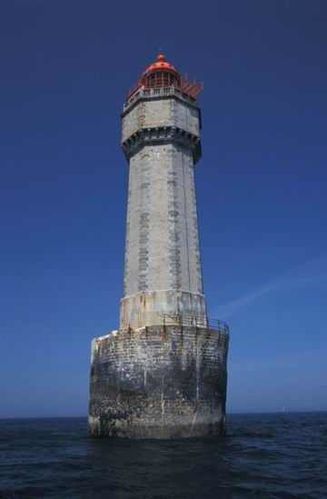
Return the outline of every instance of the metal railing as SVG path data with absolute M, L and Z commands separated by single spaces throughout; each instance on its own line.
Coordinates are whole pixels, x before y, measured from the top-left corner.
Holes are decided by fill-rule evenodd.
M 172 326 L 189 327 L 191 326 L 201 328 L 208 328 L 227 335 L 229 334 L 229 328 L 227 323 L 218 319 L 209 318 L 203 314 L 173 313 L 162 313 L 154 311 L 150 312 L 142 312 L 138 318 L 134 317 L 133 324 L 128 325 L 128 328 L 148 326 Z
M 202 315 L 194 315 L 179 313 L 181 314 L 162 314 L 162 325 L 175 323 L 180 326 L 192 326 L 213 329 L 226 334 L 229 334 L 229 328 L 227 323 L 221 320 L 217 319 L 209 318 Z
M 193 100 L 186 94 L 182 90 L 172 86 L 168 87 L 154 88 L 141 88 L 129 97 L 124 106 L 124 110 L 128 107 L 134 102 L 143 97 L 152 97 L 172 95 L 177 95 L 186 101 L 194 104 L 194 100 Z

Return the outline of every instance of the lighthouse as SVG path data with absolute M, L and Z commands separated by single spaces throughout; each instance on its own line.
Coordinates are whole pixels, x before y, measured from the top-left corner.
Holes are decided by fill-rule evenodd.
M 92 340 L 89 425 L 92 436 L 136 438 L 174 438 L 222 434 L 225 429 L 225 411 L 227 372 L 226 368 L 229 333 L 227 324 L 209 320 L 203 287 L 194 176 L 201 153 L 201 114 L 198 102 L 201 85 L 187 79 L 160 53 L 156 60 L 145 69 L 133 89 L 128 94 L 122 110 L 122 148 L 129 167 L 124 278 L 124 292 L 121 300 L 119 329 Z

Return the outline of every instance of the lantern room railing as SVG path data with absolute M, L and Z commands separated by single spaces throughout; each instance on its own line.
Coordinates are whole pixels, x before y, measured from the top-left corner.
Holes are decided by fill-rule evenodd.
M 186 93 L 184 93 L 181 89 L 174 86 L 169 87 L 147 88 L 141 87 L 130 93 L 125 103 L 124 108 L 125 109 L 135 102 L 141 98 L 152 97 L 165 97 L 175 95 L 183 99 L 191 104 L 195 105 L 196 103 L 195 99 L 191 97 Z

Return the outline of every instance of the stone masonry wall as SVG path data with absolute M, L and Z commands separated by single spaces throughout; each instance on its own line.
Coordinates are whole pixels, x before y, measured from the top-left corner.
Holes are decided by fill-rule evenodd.
M 228 334 L 204 328 L 173 326 L 144 327 L 137 330 L 121 330 L 93 340 L 92 353 L 89 421 L 91 435 L 98 436 L 137 438 L 168 438 L 217 435 L 224 431 L 226 388 L 226 361 L 228 346 Z
M 120 327 L 124 328 L 130 326 L 134 328 L 151 323 L 155 325 L 163 314 L 177 315 L 181 313 L 192 316 L 199 315 L 203 320 L 206 316 L 205 298 L 203 292 L 194 179 L 194 165 L 200 151 L 198 145 L 200 130 L 199 108 L 176 97 L 162 98 L 141 99 L 122 114 L 122 139 L 129 161 L 129 176 L 125 255 L 124 296 L 121 304 Z M 170 299 L 173 292 L 176 296 Z
M 171 126 L 177 126 L 195 135 L 199 135 L 199 111 L 197 107 L 187 104 L 180 99 L 172 98 L 163 99 L 152 99 L 140 101 L 123 117 L 122 124 L 122 141 L 124 141 L 139 129 L 150 127 Z
M 173 144 L 147 146 L 131 158 L 130 165 L 126 237 L 124 295 L 128 296 L 143 291 L 178 289 L 195 293 L 202 293 L 202 281 L 193 167 L 193 161 L 191 151 Z

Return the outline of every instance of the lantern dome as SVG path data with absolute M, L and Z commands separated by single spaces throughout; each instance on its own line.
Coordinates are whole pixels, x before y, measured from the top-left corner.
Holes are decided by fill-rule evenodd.
M 151 64 L 146 68 L 141 77 L 141 81 L 142 85 L 146 88 L 158 88 L 174 86 L 179 87 L 181 79 L 180 75 L 174 66 L 169 62 L 167 60 L 164 54 L 160 53 L 157 57 L 156 61 Z
M 202 89 L 202 84 L 193 81 L 189 81 L 186 77 L 181 76 L 180 72 L 175 67 L 175 66 L 168 61 L 163 53 L 159 53 L 155 61 L 146 67 L 137 83 L 132 90 L 128 93 L 127 99 L 134 98 L 137 93 L 140 89 L 159 89 L 173 87 L 182 93 L 186 97 L 194 101 L 198 96 Z

